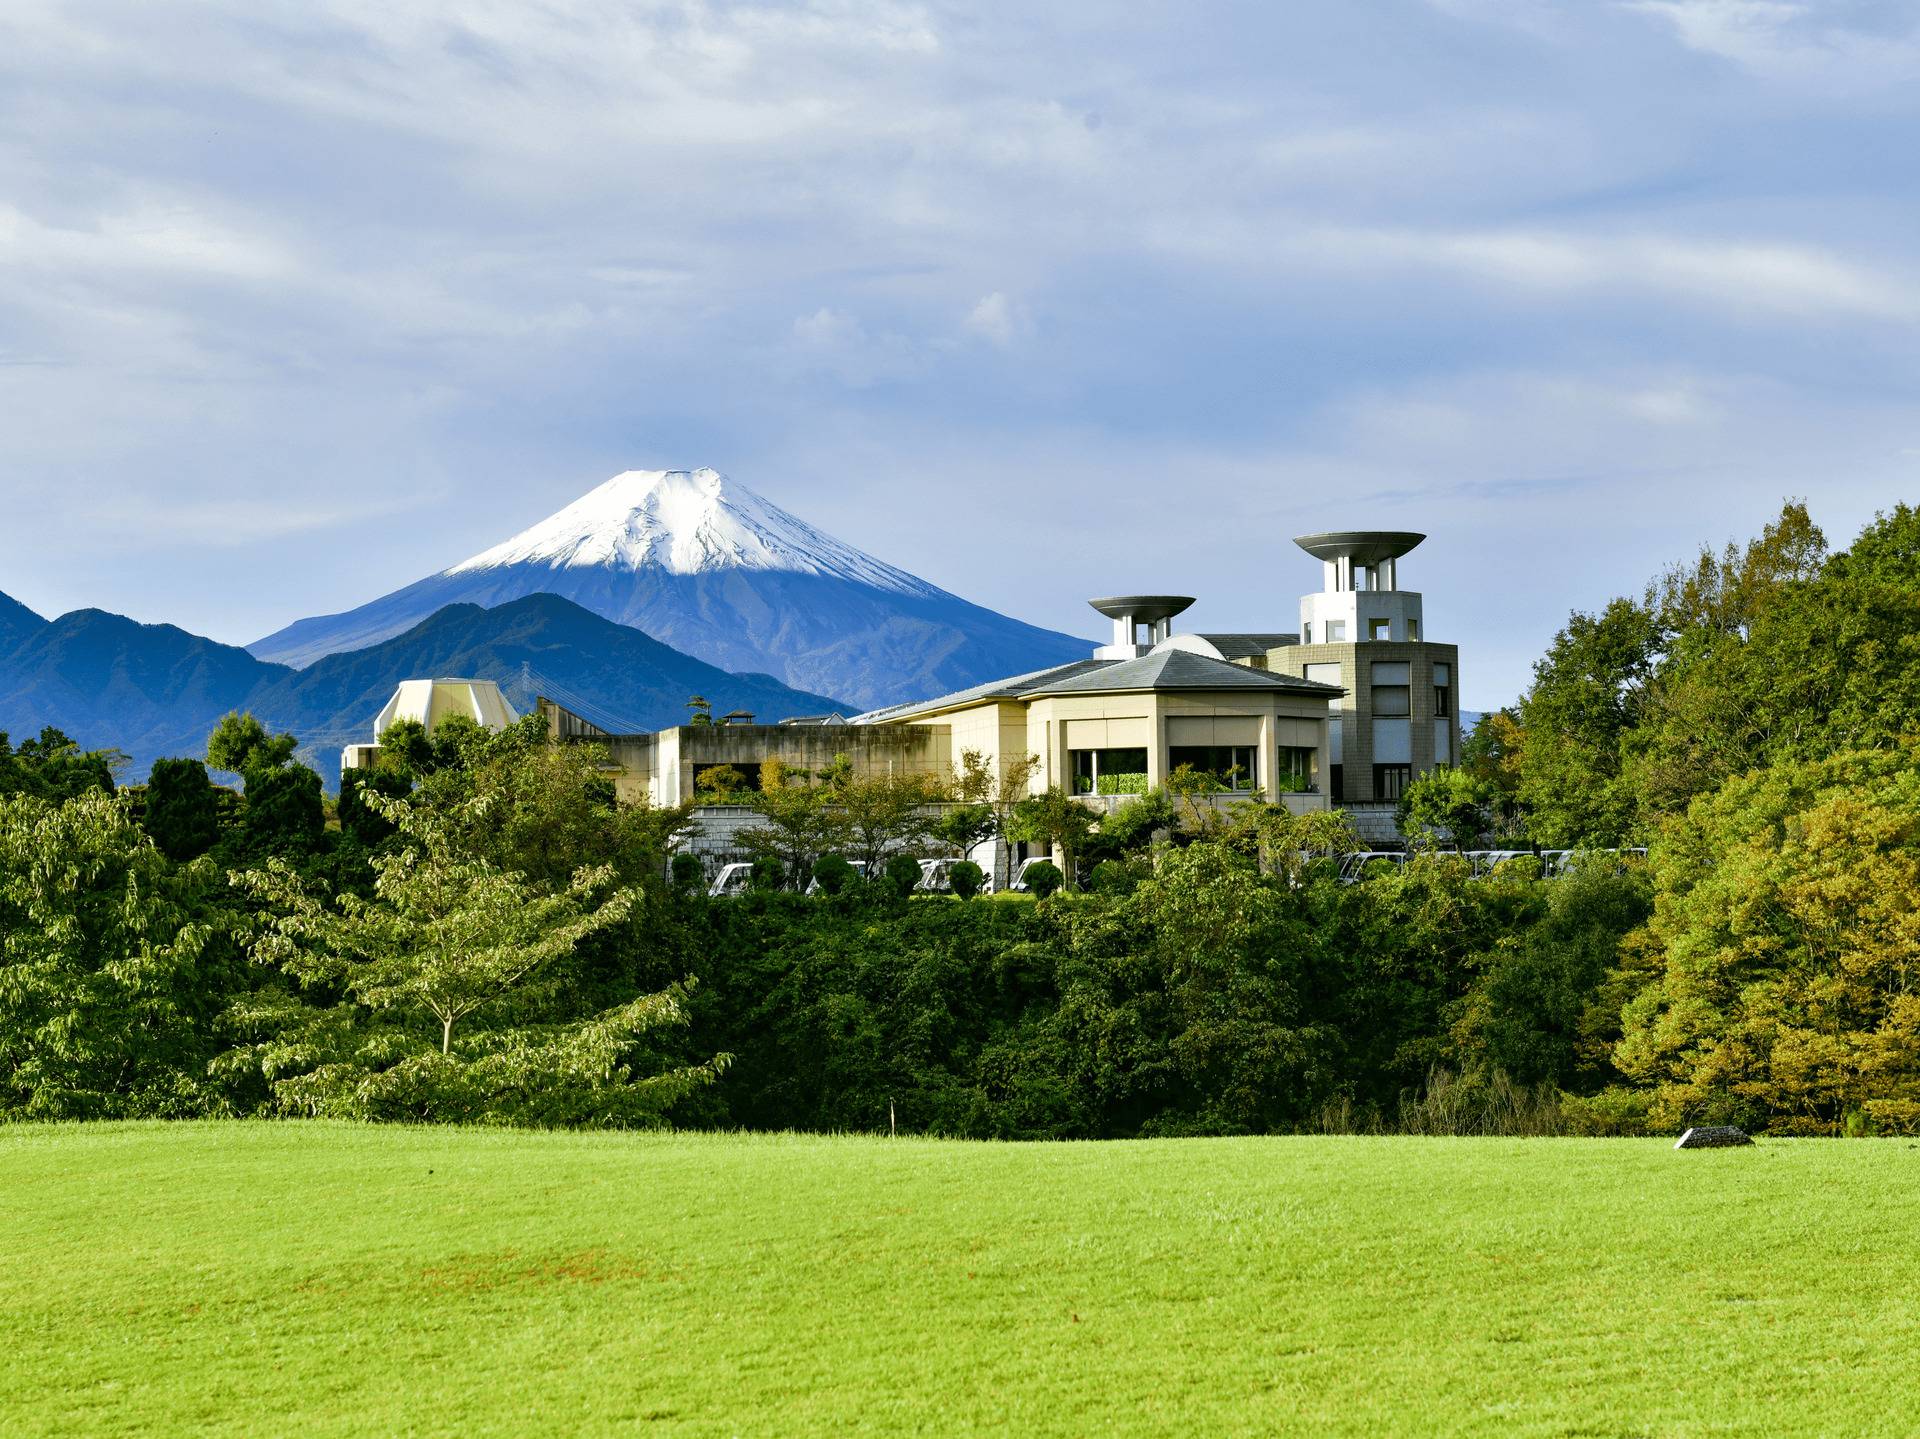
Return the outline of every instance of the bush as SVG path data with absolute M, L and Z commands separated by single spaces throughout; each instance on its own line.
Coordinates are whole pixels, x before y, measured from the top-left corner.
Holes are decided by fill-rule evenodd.
M 899 897 L 904 898 L 912 893 L 923 877 L 919 862 L 907 855 L 895 854 L 886 861 L 882 879 Z
M 979 865 L 971 861 L 961 860 L 953 865 L 949 872 L 949 884 L 952 893 L 963 900 L 972 898 L 980 892 L 985 882 L 985 873 Z
M 1138 884 L 1138 879 L 1130 867 L 1119 861 L 1108 860 L 1095 865 L 1088 881 L 1088 888 L 1091 892 L 1113 896 L 1122 896 L 1132 893 Z
M 838 895 L 855 880 L 855 872 L 850 862 L 838 854 L 828 854 L 821 857 L 813 866 L 812 877 L 822 893 L 829 895 Z
M 1038 899 L 1046 899 L 1060 889 L 1065 881 L 1061 870 L 1049 861 L 1043 861 L 1027 868 L 1025 872 L 1025 882 L 1029 891 Z
M 780 890 L 784 885 L 784 868 L 778 860 L 763 855 L 752 861 L 748 887 L 755 891 L 766 892 Z
M 705 877 L 703 864 L 695 854 L 681 851 L 673 856 L 670 866 L 671 883 L 675 890 L 684 893 L 694 893 L 704 888 Z

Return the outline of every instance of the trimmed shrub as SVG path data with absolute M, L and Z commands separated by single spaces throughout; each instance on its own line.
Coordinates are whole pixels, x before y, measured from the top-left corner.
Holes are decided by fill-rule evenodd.
M 670 864 L 671 882 L 674 890 L 685 893 L 692 893 L 704 888 L 705 873 L 702 863 L 696 855 L 688 852 L 674 854 Z
M 1139 882 L 1130 866 L 1118 861 L 1108 860 L 1097 864 L 1090 875 L 1087 887 L 1093 893 L 1115 896 L 1122 896 L 1132 893 Z
M 749 882 L 750 890 L 764 892 L 775 891 L 784 887 L 785 874 L 783 866 L 778 860 L 762 855 L 752 861 Z
M 882 879 L 899 897 L 904 898 L 911 894 L 920 881 L 922 873 L 919 863 L 909 855 L 895 854 L 886 861 Z
M 980 892 L 985 882 L 985 875 L 982 867 L 972 861 L 962 860 L 951 866 L 949 873 L 949 884 L 952 893 L 961 899 L 970 899 Z
M 1038 899 L 1046 899 L 1060 889 L 1065 881 L 1061 869 L 1047 860 L 1026 868 L 1025 879 L 1028 890 Z
M 838 895 L 855 880 L 855 872 L 850 862 L 838 854 L 828 854 L 821 857 L 813 867 L 812 877 L 822 893 L 829 895 Z

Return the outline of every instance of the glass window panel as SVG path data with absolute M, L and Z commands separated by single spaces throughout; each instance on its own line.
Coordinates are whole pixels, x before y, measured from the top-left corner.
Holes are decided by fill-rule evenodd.
M 1258 786 L 1258 778 L 1255 760 L 1255 746 L 1217 746 L 1172 746 L 1169 750 L 1169 770 L 1176 770 L 1184 765 L 1199 773 L 1209 775 L 1226 789 L 1233 791 L 1251 790 Z
M 1410 714 L 1410 688 L 1404 685 L 1386 686 L 1376 685 L 1372 691 L 1372 713 L 1377 716 L 1403 717 Z
M 1370 674 L 1373 685 L 1406 685 L 1410 683 L 1410 663 L 1403 661 L 1374 661 L 1370 667 Z

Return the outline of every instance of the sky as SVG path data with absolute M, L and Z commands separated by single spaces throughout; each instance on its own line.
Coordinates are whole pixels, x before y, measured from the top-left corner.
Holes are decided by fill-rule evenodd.
M 10 0 L 0 8 L 0 588 L 46 615 L 92 605 L 245 644 L 303 615 L 349 608 L 490 546 L 623 469 L 715 467 L 827 531 L 966 597 L 1039 624 L 1096 635 L 1086 595 L 1145 590 L 1194 594 L 1193 629 L 1290 629 L 1319 571 L 1289 537 L 1336 527 L 1426 532 L 1401 579 L 1426 594 L 1428 634 L 1459 643 L 1466 706 L 1509 703 L 1569 611 L 1601 605 L 1706 544 L 1750 537 L 1794 495 L 1841 545 L 1880 509 L 1920 498 L 1920 7 L 1903 0 L 1323 0 L 809 4 L 330 0 L 283 6 Z

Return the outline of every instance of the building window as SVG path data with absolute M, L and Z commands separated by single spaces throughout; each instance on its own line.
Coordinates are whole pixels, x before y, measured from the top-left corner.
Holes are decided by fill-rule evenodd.
M 1332 763 L 1329 768 L 1329 799 L 1337 804 L 1345 799 L 1343 783 L 1343 765 L 1339 763 Z
M 1408 641 L 1415 642 L 1419 640 L 1419 620 L 1410 617 L 1406 621 L 1406 632 Z
M 1183 765 L 1191 768 L 1195 773 L 1209 775 L 1226 790 L 1238 792 L 1253 790 L 1259 786 L 1254 746 L 1174 746 L 1169 749 L 1169 770 L 1177 770 Z
M 1312 747 L 1292 746 L 1279 746 L 1276 787 L 1279 792 L 1315 792 L 1318 787 L 1318 750 Z
M 1346 641 L 1346 624 L 1344 620 L 1331 620 L 1326 623 L 1326 643 L 1342 643 Z
M 1372 618 L 1367 621 L 1367 636 L 1369 641 L 1385 641 L 1390 639 L 1390 620 L 1382 618 Z
M 1405 717 L 1410 715 L 1410 665 L 1406 662 L 1383 662 L 1373 662 L 1370 668 L 1371 689 L 1370 706 L 1372 714 L 1378 717 Z
M 1405 685 L 1374 685 L 1371 694 L 1371 710 L 1375 717 L 1404 717 L 1410 715 L 1410 687 Z
M 1376 764 L 1374 768 L 1374 789 L 1376 801 L 1397 801 L 1402 798 L 1412 778 L 1412 768 L 1410 764 Z
M 1302 640 L 1304 644 L 1311 645 L 1313 642 L 1313 627 L 1311 622 L 1307 622 L 1303 625 Z
M 1074 793 L 1108 795 L 1145 793 L 1147 789 L 1147 752 L 1145 748 L 1074 750 L 1069 752 Z
M 1449 664 L 1437 663 L 1433 665 L 1433 680 L 1435 695 L 1435 716 L 1440 717 L 1450 716 L 1454 713 L 1451 693 L 1451 668 Z

